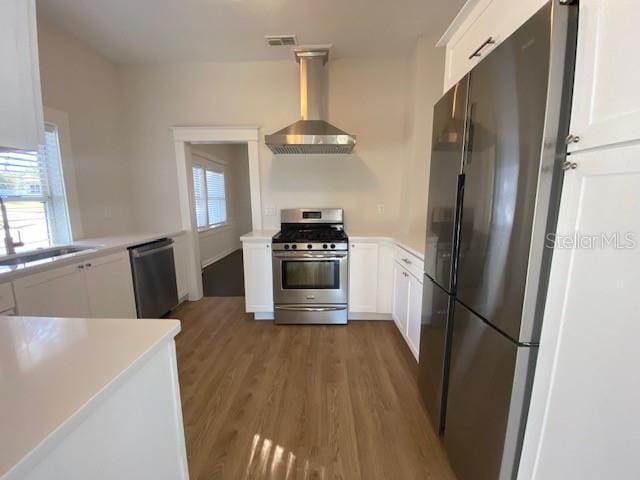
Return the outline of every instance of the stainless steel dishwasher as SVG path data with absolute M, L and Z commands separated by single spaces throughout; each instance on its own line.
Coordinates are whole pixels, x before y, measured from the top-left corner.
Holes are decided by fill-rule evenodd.
M 165 238 L 160 240 L 129 248 L 138 318 L 160 318 L 178 305 L 178 297 L 172 239 Z

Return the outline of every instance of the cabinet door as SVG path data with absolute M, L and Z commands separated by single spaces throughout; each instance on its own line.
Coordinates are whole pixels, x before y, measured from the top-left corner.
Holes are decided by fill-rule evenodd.
M 468 14 L 466 20 L 462 21 L 457 31 L 452 36 L 446 47 L 445 85 L 444 91 L 446 92 L 478 63 L 503 41 L 507 38 L 549 1 L 547 0 L 479 0 Z
M 406 340 L 416 360 L 419 360 L 420 342 L 421 316 L 422 304 L 422 282 L 412 275 L 409 275 L 409 294 L 407 320 L 407 331 Z
M 384 241 L 380 243 L 378 251 L 378 274 L 377 297 L 377 303 L 376 312 L 380 314 L 391 314 L 393 302 L 393 276 L 394 254 L 394 248 L 393 244 Z
M 529 416 L 522 457 L 521 478 L 531 479 L 568 478 L 591 480 L 606 478 L 632 478 L 640 468 L 640 458 L 637 451 L 640 416 L 635 414 L 640 403 L 638 376 L 640 353 L 637 340 L 640 336 L 640 296 L 636 293 L 640 280 L 640 161 L 640 146 L 635 145 L 575 154 L 571 158 L 578 168 L 566 172 L 565 176 L 547 299 Z
M 39 69 L 36 26 L 35 0 L 8 0 L 0 2 L 0 63 L 4 66 L 0 71 L 0 130 L 0 147 L 34 150 L 44 142 L 44 128 Z
M 409 274 L 404 269 L 394 262 L 394 284 L 393 305 L 392 314 L 393 320 L 404 337 L 406 334 L 408 306 L 409 282 Z
M 97 318 L 137 318 L 129 255 L 127 251 L 115 254 L 91 259 L 84 263 L 84 267 L 91 316 Z
M 35 274 L 15 280 L 13 284 L 18 314 L 28 316 L 90 317 L 90 310 L 84 274 L 84 264 L 75 264 Z
M 266 242 L 244 242 L 243 247 L 244 275 L 246 312 L 273 312 L 273 286 L 271 244 Z
M 580 0 L 580 8 L 577 53 L 571 124 L 570 130 L 572 134 L 580 137 L 580 142 L 569 144 L 569 150 L 574 151 L 633 140 L 640 139 L 640 57 L 635 49 L 639 39 L 638 23 L 640 19 L 638 0 Z
M 378 243 L 350 243 L 349 262 L 349 312 L 373 313 L 377 312 L 378 257 Z

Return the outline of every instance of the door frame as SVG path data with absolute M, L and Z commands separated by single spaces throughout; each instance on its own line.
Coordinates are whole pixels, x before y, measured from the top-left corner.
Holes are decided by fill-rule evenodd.
M 189 292 L 188 299 L 194 301 L 203 297 L 203 291 L 200 258 L 200 250 L 195 213 L 195 207 L 190 193 L 193 188 L 193 179 L 190 171 L 191 165 L 191 151 L 188 144 L 247 144 L 248 152 L 252 227 L 254 231 L 262 229 L 261 189 L 260 178 L 259 145 L 258 147 L 259 127 L 217 126 L 173 126 L 172 130 L 174 143 L 180 211 L 181 228 L 187 232 L 187 255 L 189 259 L 187 267 L 187 271 Z

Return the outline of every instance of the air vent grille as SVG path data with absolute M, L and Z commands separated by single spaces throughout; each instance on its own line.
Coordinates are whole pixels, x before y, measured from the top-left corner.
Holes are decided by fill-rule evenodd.
M 269 46 L 293 46 L 297 45 L 297 40 L 295 35 L 266 35 L 265 38 Z

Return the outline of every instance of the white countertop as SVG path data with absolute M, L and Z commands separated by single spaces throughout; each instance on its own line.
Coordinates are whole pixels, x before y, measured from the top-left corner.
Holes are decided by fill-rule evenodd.
M 240 241 L 261 241 L 270 240 L 280 230 L 276 229 L 264 229 L 260 230 L 254 230 L 240 237 Z
M 180 322 L 175 320 L 105 319 L 78 319 L 35 317 L 0 317 L 0 478 L 20 477 L 20 469 L 35 462 L 72 429 L 83 415 L 96 404 L 98 400 L 123 380 L 129 372 L 169 341 L 180 331 Z
M 350 240 L 357 241 L 375 241 L 384 240 L 394 243 L 424 261 L 424 254 L 425 244 L 423 238 L 403 236 L 397 238 L 386 235 L 379 235 L 363 234 L 358 231 L 355 235 L 350 232 L 347 232 Z M 262 230 L 254 230 L 240 237 L 240 240 L 244 242 L 259 241 L 269 241 L 279 231 L 276 229 L 264 229 Z
M 126 249 L 129 247 L 153 241 L 167 237 L 176 237 L 186 232 L 177 230 L 176 232 L 161 232 L 135 233 L 122 235 L 83 239 L 67 245 L 74 246 L 87 246 L 96 247 L 90 249 L 62 256 L 45 259 L 25 264 L 21 264 L 10 266 L 0 266 L 0 282 L 10 281 L 16 278 L 38 272 L 88 259 L 94 257 L 107 254 Z

